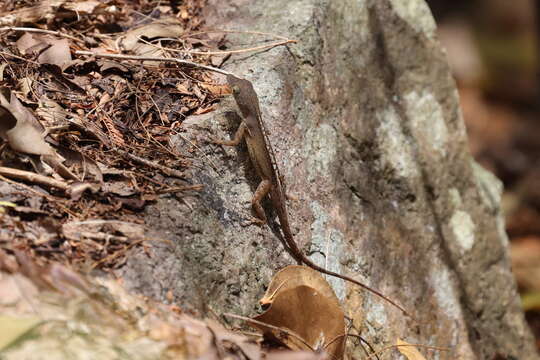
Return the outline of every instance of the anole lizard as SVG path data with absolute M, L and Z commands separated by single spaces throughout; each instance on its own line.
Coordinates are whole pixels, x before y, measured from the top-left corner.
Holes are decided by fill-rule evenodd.
M 256 190 L 252 199 L 253 208 L 259 218 L 256 222 L 264 225 L 267 221 L 266 216 L 260 202 L 266 195 L 270 193 L 271 202 L 277 213 L 283 235 L 285 245 L 296 260 L 322 273 L 343 279 L 356 284 L 382 298 L 401 310 L 404 314 L 409 315 L 402 307 L 379 292 L 352 278 L 328 270 L 315 264 L 308 258 L 304 254 L 295 241 L 291 231 L 287 213 L 285 192 L 271 146 L 267 138 L 260 110 L 258 97 L 250 81 L 228 74 L 227 78 L 228 84 L 232 89 L 235 100 L 241 112 L 242 122 L 232 141 L 212 140 L 216 143 L 231 146 L 238 145 L 243 138 L 245 139 L 251 160 L 261 181 Z

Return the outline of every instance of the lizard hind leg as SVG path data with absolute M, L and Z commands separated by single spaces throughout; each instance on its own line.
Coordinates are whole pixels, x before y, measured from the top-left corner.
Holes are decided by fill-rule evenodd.
M 249 224 L 253 224 L 254 223 L 260 226 L 264 226 L 267 222 L 267 218 L 264 210 L 261 204 L 262 199 L 264 199 L 267 195 L 271 189 L 272 185 L 270 180 L 266 179 L 260 182 L 255 192 L 251 201 L 253 210 L 254 210 L 256 216 L 251 220 Z

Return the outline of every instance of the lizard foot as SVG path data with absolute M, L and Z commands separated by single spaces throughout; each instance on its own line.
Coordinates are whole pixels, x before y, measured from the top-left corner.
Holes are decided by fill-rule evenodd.
M 264 226 L 266 223 L 266 221 L 255 217 L 252 217 L 252 218 L 248 220 L 241 223 L 241 226 L 246 227 L 251 225 Z

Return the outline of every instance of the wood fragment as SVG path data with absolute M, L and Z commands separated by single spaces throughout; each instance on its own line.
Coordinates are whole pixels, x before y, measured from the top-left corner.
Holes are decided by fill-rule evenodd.
M 42 175 L 27 171 L 6 167 L 0 167 L 0 174 L 9 178 L 13 178 L 28 181 L 28 182 L 43 185 L 50 187 L 57 188 L 66 191 L 69 189 L 69 185 L 66 182 L 54 179 L 54 178 Z

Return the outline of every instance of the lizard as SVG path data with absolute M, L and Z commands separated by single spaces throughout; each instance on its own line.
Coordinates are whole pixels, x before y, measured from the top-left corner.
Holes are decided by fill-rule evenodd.
M 214 143 L 230 146 L 238 145 L 244 138 L 246 143 L 250 158 L 257 173 L 261 180 L 252 198 L 252 207 L 258 217 L 252 221 L 261 225 L 268 223 L 265 212 L 260 202 L 269 194 L 272 206 L 276 211 L 282 233 L 283 243 L 297 262 L 308 266 L 319 272 L 351 282 L 380 297 L 402 311 L 405 315 L 410 316 L 404 308 L 378 291 L 350 277 L 326 269 L 316 264 L 307 257 L 299 247 L 292 234 L 287 211 L 285 190 L 272 148 L 268 139 L 261 114 L 258 96 L 250 81 L 228 73 L 227 81 L 232 90 L 234 98 L 241 113 L 242 121 L 233 139 L 228 141 L 212 139 Z

